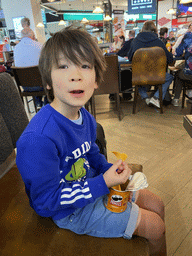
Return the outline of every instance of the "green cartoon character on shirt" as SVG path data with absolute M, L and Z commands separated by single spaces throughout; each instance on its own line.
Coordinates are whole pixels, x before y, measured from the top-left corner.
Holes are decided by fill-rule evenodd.
M 86 169 L 84 167 L 84 162 L 87 161 L 83 158 L 79 158 L 72 166 L 70 171 L 65 177 L 66 180 L 69 181 L 74 181 L 79 179 L 86 175 Z

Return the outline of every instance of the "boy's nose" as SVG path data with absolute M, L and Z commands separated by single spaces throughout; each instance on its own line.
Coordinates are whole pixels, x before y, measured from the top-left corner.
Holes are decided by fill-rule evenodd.
M 79 68 L 78 67 L 74 67 L 69 77 L 70 81 L 74 82 L 74 81 L 78 82 L 76 81 L 81 81 L 83 79 L 82 74 Z
M 81 81 L 83 79 L 79 78 L 72 78 L 71 81 Z

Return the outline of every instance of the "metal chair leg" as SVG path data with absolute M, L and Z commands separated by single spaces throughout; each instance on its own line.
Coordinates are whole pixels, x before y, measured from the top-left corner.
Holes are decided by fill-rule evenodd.
M 159 93 L 160 107 L 160 113 L 163 114 L 163 104 L 162 91 L 162 85 L 157 86 L 159 87 Z
M 183 91 L 182 100 L 182 108 L 184 108 L 184 105 L 186 93 L 186 88 L 184 83 L 183 87 Z
M 138 87 L 136 84 L 134 92 L 134 97 L 133 108 L 133 112 L 131 113 L 135 114 L 136 112 L 136 107 L 138 95 Z

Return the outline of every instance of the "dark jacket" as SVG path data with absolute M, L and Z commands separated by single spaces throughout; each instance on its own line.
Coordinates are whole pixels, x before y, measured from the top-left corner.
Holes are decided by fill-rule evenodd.
M 165 51 L 167 59 L 167 63 L 170 64 L 173 62 L 173 57 L 172 53 L 171 53 L 167 50 L 165 45 L 158 37 L 154 32 L 140 32 L 134 40 L 132 41 L 130 50 L 127 56 L 130 61 L 132 61 L 133 56 L 136 50 L 140 49 L 141 48 L 155 47 L 155 46 L 163 48 L 164 52 Z
M 125 42 L 122 47 L 118 52 L 117 55 L 123 57 L 127 56 L 128 53 L 130 49 L 131 43 L 132 42 L 134 38 L 129 39 L 131 40 L 125 41 Z
M 183 52 L 185 52 L 185 64 L 184 73 L 191 75 L 192 75 L 192 34 L 191 32 L 187 32 L 182 40 L 180 44 L 176 49 L 177 58 L 178 57 L 183 55 Z

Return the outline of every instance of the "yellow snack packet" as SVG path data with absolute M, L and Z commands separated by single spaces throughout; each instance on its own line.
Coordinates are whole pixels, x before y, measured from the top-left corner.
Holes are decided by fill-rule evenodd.
M 113 151 L 112 152 L 117 158 L 123 160 L 121 161 L 125 161 L 127 158 L 127 154 Z

